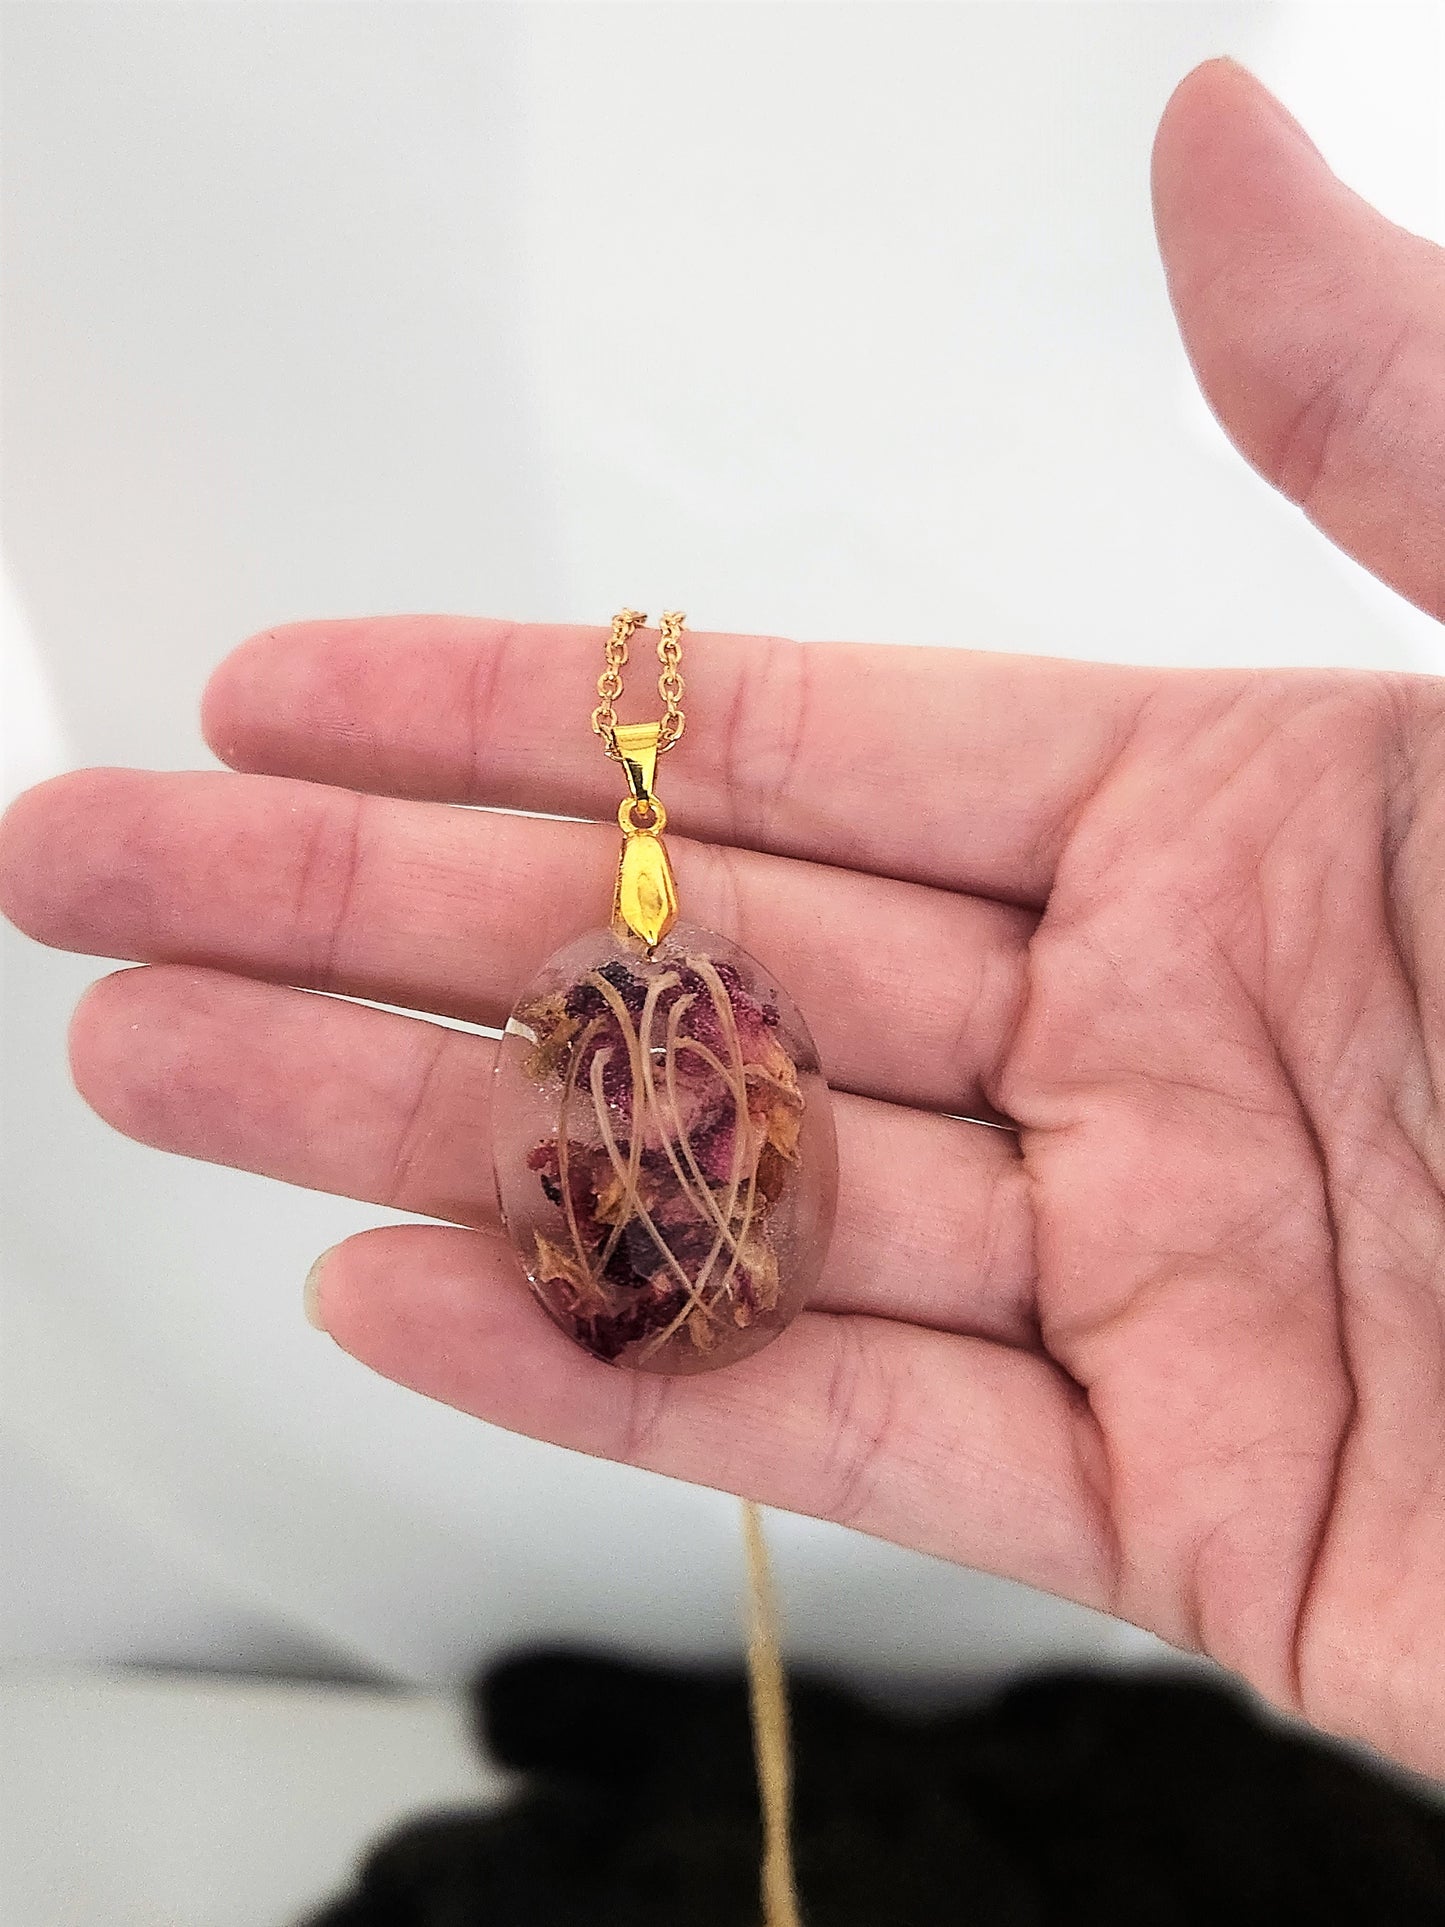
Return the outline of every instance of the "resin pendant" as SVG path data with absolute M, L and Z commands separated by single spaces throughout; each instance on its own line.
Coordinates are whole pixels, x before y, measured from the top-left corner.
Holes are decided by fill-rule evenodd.
M 667 816 L 653 789 L 661 725 L 611 726 L 607 732 L 631 789 L 618 814 L 625 838 L 615 885 L 612 927 L 581 936 L 550 958 L 517 1001 L 500 1046 L 492 1126 L 500 1213 L 534 1291 L 555 1321 L 595 1357 L 645 1371 L 685 1374 L 732 1363 L 759 1350 L 783 1330 L 807 1299 L 825 1258 L 836 1203 L 836 1152 L 829 1094 L 810 1034 L 791 1000 L 754 960 L 722 936 L 676 922 L 678 896 L 661 836 Z
M 662 836 L 668 818 L 654 787 L 658 754 L 681 730 L 676 654 L 660 682 L 674 730 L 664 744 L 662 724 L 618 725 L 609 706 L 594 713 L 593 725 L 625 772 L 629 791 L 617 813 L 624 840 L 616 876 L 611 927 L 576 938 L 544 964 L 511 1013 L 499 1051 L 493 1121 L 495 1173 L 501 1216 L 536 1296 L 556 1322 L 596 1358 L 638 1369 L 679 1375 L 726 1365 L 758 1351 L 782 1331 L 805 1302 L 823 1266 L 836 1206 L 837 1160 L 830 1100 L 813 1041 L 796 1007 L 756 961 L 722 936 L 677 922 L 677 892 Z M 614 622 L 614 648 L 598 692 L 606 704 L 619 692 L 626 637 L 642 618 L 629 610 Z
M 756 1352 L 783 1330 L 807 1299 L 825 1258 L 836 1198 L 836 1155 L 829 1097 L 811 1038 L 795 1006 L 752 958 L 718 935 L 679 923 L 653 947 L 628 932 L 597 929 L 552 956 L 518 1001 L 501 1044 L 493 1120 L 501 1214 L 536 1295 L 559 1325 L 596 1357 L 638 1369 L 681 1374 L 726 1365 Z

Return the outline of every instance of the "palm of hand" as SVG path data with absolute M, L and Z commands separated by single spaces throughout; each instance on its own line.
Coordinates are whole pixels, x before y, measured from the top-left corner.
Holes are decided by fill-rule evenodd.
M 688 915 L 728 930 L 775 967 L 813 1020 L 838 1097 L 845 1201 L 820 1301 L 771 1351 L 715 1377 L 671 1382 L 611 1372 L 576 1352 L 529 1301 L 493 1226 L 483 1178 L 491 1044 L 289 985 L 496 1023 L 531 963 L 572 932 L 609 870 L 615 831 L 437 808 L 436 797 L 607 818 L 615 802 L 601 757 L 547 762 L 557 681 L 588 689 L 596 633 L 403 619 L 299 628 L 256 639 L 222 669 L 207 699 L 210 740 L 244 775 L 77 775 L 31 793 L 10 816 L 0 867 L 12 916 L 44 941 L 162 966 L 106 979 L 83 1003 L 72 1041 L 77 1082 L 107 1119 L 146 1141 L 451 1221 L 368 1233 L 329 1253 L 316 1292 L 325 1328 L 375 1368 L 501 1424 L 826 1516 L 1113 1609 L 1237 1668 L 1277 1701 L 1437 1769 L 1445 1672 L 1436 1605 L 1445 1576 L 1445 1314 L 1438 1275 L 1445 1159 L 1431 1073 L 1445 1043 L 1435 878 L 1445 827 L 1445 702 L 1436 685 L 1359 677 L 1159 674 L 920 651 L 822 651 L 714 637 L 691 654 L 688 751 L 667 774 L 674 820 L 715 843 L 675 849 Z M 1184 85 L 1165 126 L 1156 189 L 1176 301 L 1207 386 L 1243 447 L 1376 571 L 1428 606 L 1438 589 L 1439 461 L 1422 404 L 1445 380 L 1393 313 L 1341 314 L 1337 289 L 1366 239 L 1410 313 L 1435 314 L 1442 269 L 1331 182 L 1236 70 L 1207 68 Z M 1337 331 L 1303 368 L 1257 263 L 1294 248 L 1306 331 L 1311 275 Z M 1275 223 L 1246 244 L 1228 226 L 1235 208 Z M 987 1103 L 1018 1136 L 958 1119 Z M 900 743 L 907 760 L 879 772 L 877 744 Z
M 1237 1668 L 1275 1699 L 1418 1760 L 1431 1758 L 1431 1700 L 1438 1706 L 1438 1605 L 1445 1572 L 1439 1441 L 1445 1372 L 1438 1256 L 1445 1242 L 1444 1153 L 1421 1014 L 1438 1014 L 1445 977 L 1421 909 L 1445 831 L 1445 700 L 1408 685 L 1266 677 L 1183 680 L 1150 707 L 1069 835 L 1031 952 L 1026 1007 L 997 1081 L 998 1104 L 1021 1123 L 1035 1217 L 1038 1319 L 1045 1347 L 1088 1396 L 1087 1442 L 1104 1589 L 1114 1608 Z

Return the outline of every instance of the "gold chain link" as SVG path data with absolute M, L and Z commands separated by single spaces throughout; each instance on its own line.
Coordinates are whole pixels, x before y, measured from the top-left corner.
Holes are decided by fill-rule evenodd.
M 682 611 L 669 611 L 662 614 L 657 652 L 661 668 L 657 688 L 666 708 L 659 743 L 659 753 L 673 746 L 682 736 L 685 726 L 685 718 L 682 708 L 684 684 L 680 671 L 683 626 L 686 619 Z
M 610 757 L 620 757 L 612 734 L 617 727 L 616 704 L 623 691 L 623 669 L 628 660 L 628 645 L 632 636 L 646 621 L 645 613 L 625 608 L 614 616 L 605 646 L 605 668 L 597 683 L 599 702 L 592 712 L 591 723 Z M 682 611 L 667 611 L 661 617 L 657 653 L 661 669 L 657 687 L 665 708 L 657 748 L 659 754 L 673 746 L 683 734 L 686 719 L 683 710 L 684 683 L 680 671 L 683 628 L 686 618 Z

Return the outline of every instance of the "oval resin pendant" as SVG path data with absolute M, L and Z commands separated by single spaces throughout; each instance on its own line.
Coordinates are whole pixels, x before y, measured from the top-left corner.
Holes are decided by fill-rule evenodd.
M 830 1100 L 811 1035 L 791 1000 L 754 960 L 722 936 L 677 922 L 655 946 L 618 929 L 598 929 L 568 944 L 545 964 L 513 1009 L 500 1049 L 494 1117 L 495 1168 L 502 1217 L 536 1295 L 556 1322 L 595 1357 L 637 1369 L 678 1375 L 729 1364 L 758 1351 L 782 1331 L 805 1302 L 821 1271 L 834 1216 L 838 1171 Z

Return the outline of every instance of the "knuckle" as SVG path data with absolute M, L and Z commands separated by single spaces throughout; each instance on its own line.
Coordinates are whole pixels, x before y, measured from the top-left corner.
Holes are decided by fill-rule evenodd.
M 333 986 L 342 975 L 342 958 L 355 918 L 355 910 L 364 857 L 365 798 L 357 793 L 344 804 L 331 794 L 316 805 L 311 822 L 303 834 L 296 863 L 292 912 L 297 929 L 304 934 L 311 950 L 313 980 L 323 988 Z
M 432 1194 L 427 1168 L 434 1158 L 442 1106 L 439 1100 L 455 1034 L 438 1028 L 420 1060 L 410 1094 L 401 1111 L 383 1183 L 378 1187 L 383 1202 L 394 1209 L 414 1209 Z
M 616 1449 L 613 1456 L 622 1462 L 643 1467 L 651 1465 L 669 1395 L 670 1388 L 665 1380 L 638 1372 L 626 1373 L 627 1390 Z
M 722 734 L 722 765 L 737 835 L 751 837 L 765 847 L 792 791 L 795 775 L 804 760 L 812 693 L 813 657 L 808 649 L 795 641 L 759 637 L 740 668 Z
M 892 1382 L 846 1320 L 840 1320 L 836 1326 L 835 1354 L 823 1401 L 828 1443 L 821 1479 L 824 1515 L 848 1526 L 857 1523 L 870 1508 L 875 1471 L 894 1431 L 896 1419 Z
M 1366 339 L 1337 365 L 1328 369 L 1309 395 L 1289 413 L 1277 438 L 1267 471 L 1275 486 L 1308 512 L 1363 438 L 1398 439 L 1399 423 L 1395 419 L 1404 401 L 1401 374 L 1416 345 L 1419 326 L 1412 316 L 1381 341 Z

